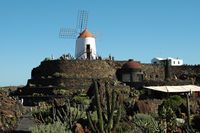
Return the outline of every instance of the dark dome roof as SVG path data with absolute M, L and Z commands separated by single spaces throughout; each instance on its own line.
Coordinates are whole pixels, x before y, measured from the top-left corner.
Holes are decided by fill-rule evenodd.
M 141 69 L 141 64 L 139 62 L 133 61 L 131 58 L 129 61 L 125 63 L 122 67 L 122 69 Z

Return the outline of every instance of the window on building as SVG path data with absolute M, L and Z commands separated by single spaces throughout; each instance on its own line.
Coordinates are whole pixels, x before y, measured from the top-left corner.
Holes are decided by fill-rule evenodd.
M 178 61 L 178 64 L 180 64 L 180 61 Z
M 173 64 L 175 64 L 175 61 L 173 61 Z

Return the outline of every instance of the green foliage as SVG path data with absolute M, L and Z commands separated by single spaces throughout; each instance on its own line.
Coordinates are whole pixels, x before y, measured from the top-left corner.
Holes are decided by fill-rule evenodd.
M 160 132 L 159 124 L 158 123 L 152 116 L 145 114 L 136 114 L 133 118 L 133 122 L 136 127 L 137 128 L 138 128 L 144 133 L 156 133 Z
M 65 104 L 66 105 L 61 106 L 53 105 L 53 107 L 47 110 L 36 112 L 32 114 L 35 119 L 40 123 L 48 124 L 57 122 L 58 121 L 65 123 L 66 127 L 68 130 L 72 129 L 73 125 L 81 118 L 85 117 L 86 115 L 84 109 L 78 105 L 74 105 L 73 108 L 68 100 Z
M 158 108 L 158 113 L 160 121 L 160 127 L 162 127 L 166 129 L 168 133 L 169 132 L 170 133 L 174 131 L 176 127 L 177 123 L 176 122 L 176 116 L 175 111 L 177 111 L 179 107 L 182 103 L 183 101 L 181 97 L 179 96 L 171 96 L 171 97 L 162 103 Z
M 143 132 L 139 129 L 135 129 L 137 128 L 131 123 L 126 121 L 121 122 L 119 123 L 117 129 L 116 127 L 116 132 L 119 133 L 139 133 Z
M 163 102 L 164 106 L 168 106 L 174 110 L 172 111 L 177 111 L 177 110 L 182 103 L 183 103 L 183 99 L 179 96 L 178 95 L 174 95 L 174 96 L 169 97 L 169 99 L 167 99 L 167 100 Z
M 55 88 L 57 89 L 53 90 L 53 93 L 57 95 L 65 95 L 69 96 L 71 92 L 65 88 Z
M 61 121 L 55 121 L 57 122 L 47 124 L 43 124 L 37 125 L 33 127 L 30 129 L 32 133 L 57 133 L 55 132 L 60 133 L 68 133 L 72 131 L 70 131 L 65 127 L 67 127 L 66 123 L 62 123 Z
M 118 125 L 121 118 L 122 101 L 121 96 L 122 95 L 117 94 L 114 89 L 108 89 L 108 82 L 105 86 L 105 98 L 100 97 L 100 94 L 98 85 L 97 81 L 93 81 L 94 85 L 95 93 L 94 97 L 95 99 L 95 103 L 97 115 L 97 121 L 94 121 L 91 116 L 91 113 L 88 109 L 87 113 L 87 117 L 91 128 L 93 132 L 110 133 L 113 131 L 115 131 Z M 107 103 L 106 104 L 103 108 L 103 103 Z
M 89 105 L 90 104 L 90 100 L 88 96 L 85 94 L 79 94 L 81 95 L 77 95 L 73 97 L 72 101 L 77 104 L 81 104 L 85 106 Z

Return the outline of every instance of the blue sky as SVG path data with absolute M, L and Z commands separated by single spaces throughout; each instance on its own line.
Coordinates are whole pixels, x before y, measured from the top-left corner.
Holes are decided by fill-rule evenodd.
M 200 0 L 1 0 L 0 5 L 0 86 L 11 85 L 24 85 L 30 77 L 32 68 L 37 67 L 44 58 L 52 56 L 59 57 L 65 53 L 70 53 L 74 56 L 75 40 L 71 39 L 61 39 L 57 36 L 61 27 L 76 27 L 77 11 L 83 9 L 89 11 L 89 18 L 88 27 L 90 31 L 94 32 L 98 35 L 97 40 L 97 50 L 99 55 L 106 57 L 110 54 L 114 56 L 116 60 L 126 60 L 131 58 L 148 64 L 153 57 L 178 57 L 183 59 L 185 64 L 199 64 L 200 52 Z

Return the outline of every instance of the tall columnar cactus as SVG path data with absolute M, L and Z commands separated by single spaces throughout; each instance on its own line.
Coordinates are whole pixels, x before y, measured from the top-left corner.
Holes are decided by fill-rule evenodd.
M 121 113 L 122 101 L 121 95 L 117 94 L 117 92 L 113 89 L 109 90 L 108 85 L 107 83 L 105 86 L 105 99 L 101 99 L 99 89 L 97 82 L 98 81 L 94 81 L 95 97 L 95 103 L 97 115 L 98 117 L 98 121 L 96 122 L 93 120 L 92 119 L 91 114 L 88 110 L 87 113 L 87 117 L 91 128 L 93 132 L 107 133 L 111 133 L 114 129 L 115 130 L 119 122 L 121 117 Z M 106 102 L 106 106 L 102 107 L 103 103 L 101 102 L 102 100 L 105 104 Z
M 100 132 L 104 133 L 103 132 L 104 128 L 104 124 L 103 120 L 102 111 L 100 100 L 99 91 L 98 87 L 97 82 L 94 82 L 95 86 L 95 100 L 97 108 L 97 113 L 99 121 L 99 124 Z

